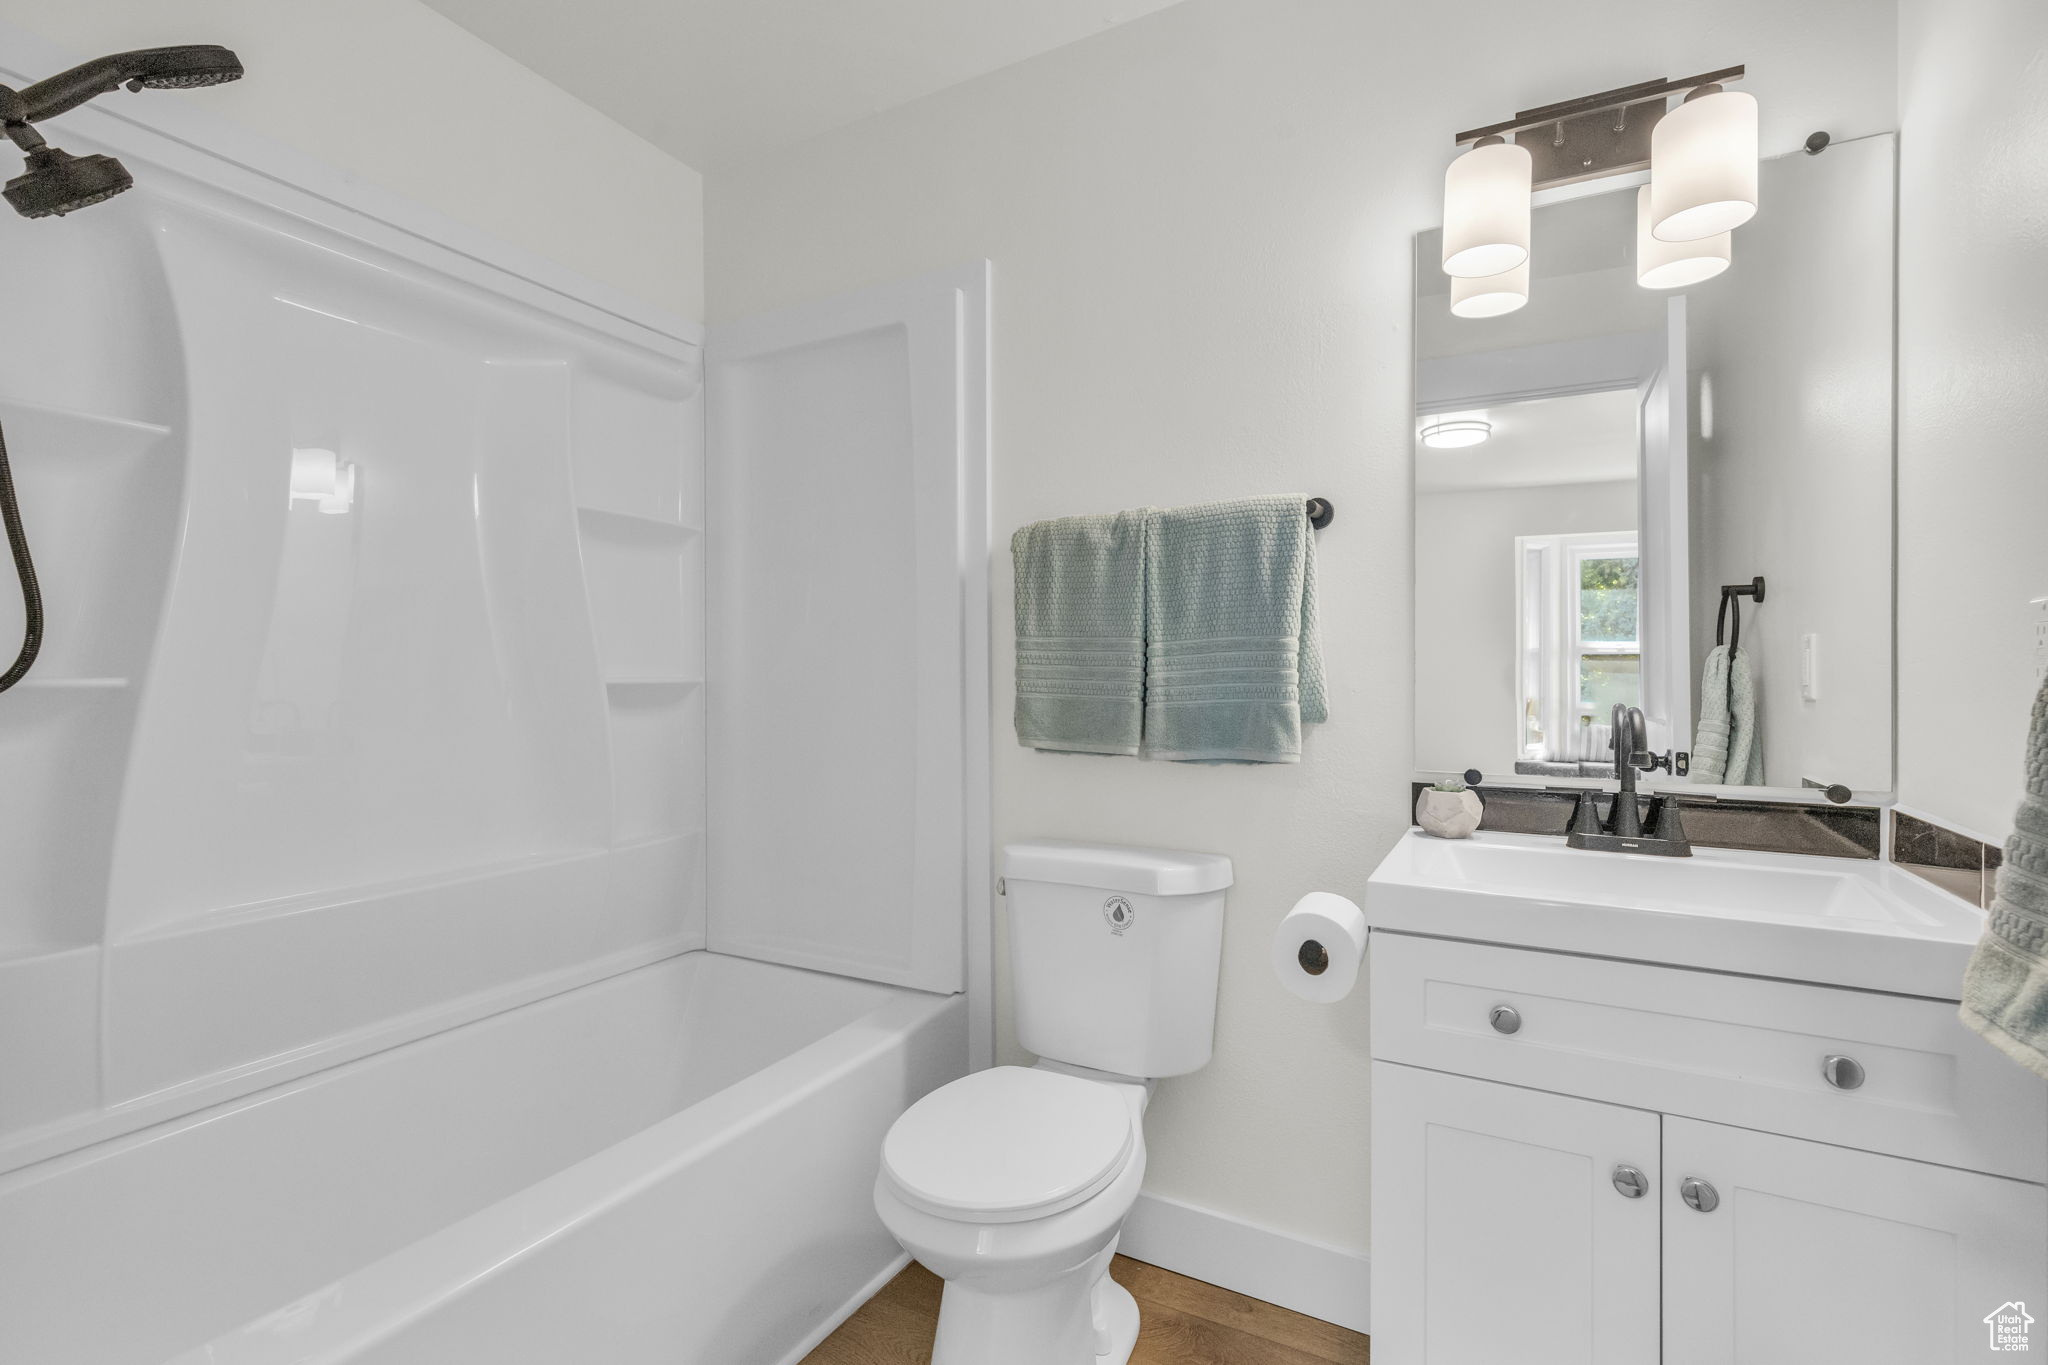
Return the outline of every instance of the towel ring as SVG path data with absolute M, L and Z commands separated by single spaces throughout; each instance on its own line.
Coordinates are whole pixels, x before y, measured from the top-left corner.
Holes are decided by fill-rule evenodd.
M 1757 576 L 1748 584 L 1724 585 L 1721 589 L 1721 598 L 1717 617 L 1715 643 L 1719 646 L 1726 643 L 1731 657 L 1739 646 L 1740 622 L 1741 616 L 1738 598 L 1748 596 L 1757 604 L 1764 603 L 1766 595 L 1766 582 L 1763 576 Z M 1732 632 L 1727 630 L 1732 611 Z

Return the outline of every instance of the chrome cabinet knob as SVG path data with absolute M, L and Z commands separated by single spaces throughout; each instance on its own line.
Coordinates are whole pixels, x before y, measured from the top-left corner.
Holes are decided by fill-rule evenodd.
M 1624 1197 L 1631 1199 L 1639 1199 L 1648 1191 L 1648 1183 L 1641 1169 L 1625 1164 L 1618 1164 L 1613 1168 L 1612 1181 L 1615 1189 Z
M 1841 1090 L 1853 1090 L 1859 1088 L 1866 1079 L 1865 1068 L 1853 1058 L 1841 1055 L 1828 1055 L 1823 1062 L 1823 1075 L 1830 1085 Z
M 1710 1213 L 1716 1209 L 1720 1201 L 1717 1190 L 1709 1183 L 1697 1177 L 1686 1177 L 1681 1182 L 1679 1190 L 1682 1199 L 1691 1208 L 1702 1213 Z
M 1504 1035 L 1512 1035 L 1518 1032 L 1522 1025 L 1521 1015 L 1513 1006 L 1499 1005 L 1490 1010 L 1489 1021 L 1494 1030 Z

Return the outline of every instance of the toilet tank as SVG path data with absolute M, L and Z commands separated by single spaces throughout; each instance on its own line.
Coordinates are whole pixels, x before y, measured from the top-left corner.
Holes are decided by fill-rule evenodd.
M 1207 1064 L 1212 1052 L 1224 905 L 1233 870 L 1223 855 L 1042 840 L 1006 846 L 1004 862 L 1011 983 L 1019 1043 L 1040 1058 L 1131 1077 L 1160 1078 L 1192 1072 Z

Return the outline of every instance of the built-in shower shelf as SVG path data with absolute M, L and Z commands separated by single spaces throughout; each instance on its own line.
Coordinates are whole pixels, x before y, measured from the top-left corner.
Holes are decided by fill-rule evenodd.
M 578 507 L 579 519 L 586 534 L 660 542 L 677 543 L 699 534 L 699 528 L 676 520 L 586 504 Z
M 0 398 L 0 418 L 10 457 L 19 460 L 32 460 L 47 456 L 118 455 L 140 453 L 169 435 L 172 428 L 158 423 Z

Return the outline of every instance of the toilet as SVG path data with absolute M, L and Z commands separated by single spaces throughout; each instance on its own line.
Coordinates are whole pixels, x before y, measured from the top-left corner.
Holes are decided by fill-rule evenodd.
M 1211 1057 L 1224 904 L 1233 869 L 1222 855 L 1048 841 L 1009 845 L 1004 854 L 1012 994 L 1019 1044 L 1042 1059 L 1033 1067 L 1001 1066 L 967 1076 L 926 1095 L 897 1119 L 884 1141 L 874 1201 L 885 1225 L 910 1254 L 945 1281 L 932 1365 L 1124 1365 L 1139 1333 L 1136 1302 L 1106 1273 L 1146 1170 L 1142 1122 L 1154 1081 L 1199 1070 Z

